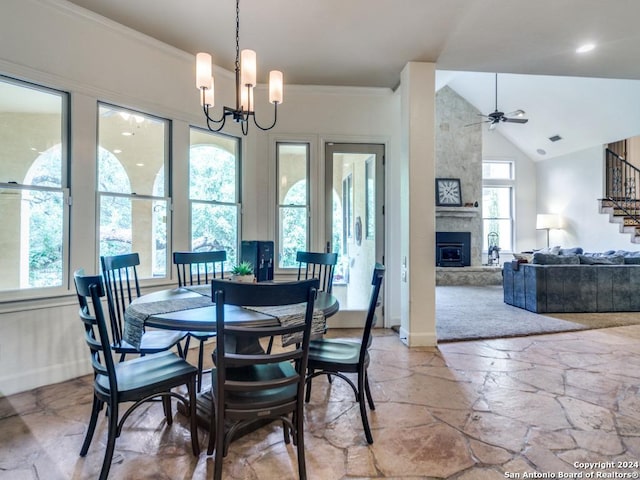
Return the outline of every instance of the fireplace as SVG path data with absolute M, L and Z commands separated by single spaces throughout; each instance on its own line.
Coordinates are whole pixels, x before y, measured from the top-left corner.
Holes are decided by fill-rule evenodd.
M 436 249 L 435 254 L 436 262 L 436 266 L 447 267 L 456 267 L 471 266 L 470 252 L 471 232 L 436 232 Z

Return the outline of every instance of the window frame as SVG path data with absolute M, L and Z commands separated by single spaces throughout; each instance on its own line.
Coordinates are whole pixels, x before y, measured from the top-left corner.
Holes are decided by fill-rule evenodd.
M 13 289 L 0 290 L 0 303 L 22 300 L 40 299 L 60 296 L 68 294 L 71 280 L 69 275 L 71 223 L 70 168 L 70 157 L 71 123 L 70 115 L 71 107 L 71 97 L 70 92 L 28 81 L 0 74 L 0 82 L 55 95 L 60 96 L 60 159 L 61 163 L 60 174 L 60 187 L 30 185 L 21 183 L 15 179 L 6 179 L 6 181 L 0 181 L 0 190 L 17 191 L 20 196 L 25 192 L 54 192 L 62 194 L 62 229 L 61 281 L 59 286 L 26 288 L 20 287 Z M 22 276 L 22 269 L 20 268 L 18 273 Z M 32 161 L 33 165 L 39 156 Z M 20 216 L 20 222 L 24 221 Z
M 192 145 L 189 139 L 189 152 L 187 156 L 187 177 L 186 181 L 187 189 L 187 193 L 186 198 L 188 207 L 189 225 L 189 231 L 188 242 L 190 250 L 193 250 L 193 208 L 194 204 L 231 207 L 233 205 L 236 209 L 236 237 L 237 241 L 236 248 L 238 263 L 241 257 L 242 227 L 242 175 L 241 171 L 242 167 L 242 143 L 241 138 L 220 132 L 212 132 L 207 129 L 190 124 L 189 129 L 189 137 L 191 140 L 191 131 L 198 131 L 199 133 L 228 139 L 236 144 L 235 164 L 235 202 L 225 202 L 214 200 L 192 199 L 190 186 L 191 158 L 190 154 Z M 224 268 L 230 270 L 232 267 L 232 258 L 228 257 Z
M 482 166 L 488 163 L 496 164 L 501 163 L 510 165 L 511 178 L 485 178 L 483 172 L 482 181 L 482 191 L 483 197 L 485 188 L 509 188 L 509 217 L 486 217 L 482 214 L 482 232 L 483 236 L 482 245 L 482 250 L 483 254 L 487 254 L 488 250 L 488 233 L 485 229 L 485 222 L 489 220 L 508 220 L 510 236 L 511 250 L 500 250 L 504 253 L 512 253 L 516 243 L 515 214 L 516 184 L 516 167 L 515 160 L 511 159 L 499 159 L 485 158 L 482 162 Z
M 98 100 L 96 104 L 96 126 L 97 130 L 96 143 L 96 158 L 95 181 L 94 185 L 96 197 L 95 213 L 96 249 L 96 270 L 100 271 L 101 215 L 100 217 L 101 201 L 103 197 L 123 198 L 130 198 L 132 206 L 136 200 L 153 201 L 162 201 L 166 203 L 166 227 L 165 272 L 163 276 L 151 276 L 139 275 L 139 282 L 141 286 L 150 285 L 159 285 L 164 284 L 172 278 L 173 265 L 171 260 L 172 254 L 172 241 L 173 237 L 172 226 L 173 200 L 172 195 L 172 151 L 173 123 L 172 119 L 106 101 Z M 99 182 L 100 176 L 100 150 L 101 146 L 100 137 L 100 106 L 111 109 L 125 111 L 133 115 L 137 114 L 161 121 L 164 125 L 164 135 L 163 144 L 164 158 L 163 162 L 164 170 L 164 183 L 163 187 L 164 197 L 150 194 L 140 194 L 134 191 L 128 193 L 101 191 Z M 132 237 L 135 229 L 132 223 Z M 132 249 L 132 252 L 140 252 L 140 250 Z
M 280 266 L 280 259 L 282 251 L 282 228 L 280 220 L 281 216 L 281 212 L 283 208 L 289 208 L 304 209 L 306 214 L 305 248 L 306 252 L 311 250 L 311 197 L 312 191 L 311 184 L 312 180 L 311 169 L 311 162 L 312 142 L 308 140 L 292 140 L 278 139 L 274 141 L 275 147 L 275 178 L 276 182 L 275 197 L 275 216 L 274 223 L 275 227 L 274 266 L 275 270 L 281 272 L 292 272 L 297 269 L 297 265 L 288 267 L 284 267 Z M 305 166 L 306 197 L 304 205 L 300 204 L 296 205 L 284 204 L 280 203 L 281 170 L 280 163 L 280 145 L 305 146 L 306 153 Z

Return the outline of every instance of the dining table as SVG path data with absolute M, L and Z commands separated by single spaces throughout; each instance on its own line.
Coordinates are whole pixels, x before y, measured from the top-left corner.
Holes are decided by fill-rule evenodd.
M 139 344 L 141 335 L 146 327 L 172 330 L 206 332 L 216 333 L 216 306 L 212 298 L 211 285 L 195 285 L 161 290 L 144 295 L 134 300 L 126 309 L 123 338 L 132 345 Z M 281 315 L 277 307 L 244 307 L 232 305 L 225 305 L 225 322 L 246 326 L 276 326 L 285 321 L 296 321 L 296 315 Z M 326 318 L 336 314 L 339 310 L 339 303 L 336 297 L 327 292 L 319 291 L 316 296 L 312 326 L 312 338 L 321 338 L 326 329 Z M 197 397 L 197 408 L 198 422 L 201 427 L 209 429 L 212 404 L 211 391 L 205 388 Z M 231 337 L 225 341 L 225 348 L 231 348 L 238 352 L 249 354 L 262 351 L 262 347 L 258 341 L 239 344 Z M 300 318 L 304 316 L 304 304 L 299 304 Z

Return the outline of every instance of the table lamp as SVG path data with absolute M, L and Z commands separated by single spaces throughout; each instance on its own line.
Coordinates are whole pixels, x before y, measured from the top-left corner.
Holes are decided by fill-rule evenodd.
M 536 221 L 536 230 L 546 230 L 546 237 L 547 249 L 549 246 L 549 229 L 558 229 L 562 228 L 562 221 L 560 215 L 556 214 L 537 214 Z

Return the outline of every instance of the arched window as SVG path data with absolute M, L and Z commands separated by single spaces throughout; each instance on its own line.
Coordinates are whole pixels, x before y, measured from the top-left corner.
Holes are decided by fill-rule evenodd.
M 100 210 L 100 255 L 117 255 L 131 252 L 132 242 L 132 206 L 130 197 L 103 195 L 101 199 Z M 102 192 L 131 194 L 131 182 L 124 167 L 115 155 L 102 147 L 98 147 L 98 190 Z
M 191 248 L 195 251 L 212 251 L 223 250 L 227 252 L 227 262 L 231 266 L 238 262 L 240 205 L 239 200 L 239 147 L 237 139 L 192 128 L 189 162 L 189 193 L 191 220 Z
M 61 145 L 59 144 L 41 153 L 31 166 L 26 174 L 23 184 L 38 187 L 53 187 L 57 190 L 26 190 L 22 192 L 20 237 L 22 246 L 29 246 L 20 250 L 21 264 L 27 266 L 21 270 L 21 287 L 26 288 L 59 286 L 62 284 L 63 272 L 64 209 L 62 192 L 58 190 L 61 186 Z

